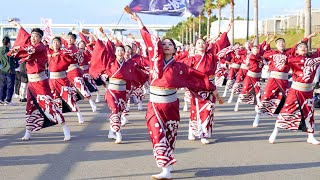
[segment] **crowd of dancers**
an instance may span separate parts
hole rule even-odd
[[[142,110],[142,104],[145,94],[149,94],[146,116],[147,129],[152,143],[153,151],[157,166],[162,168],[162,172],[151,177],[154,179],[170,179],[173,166],[176,162],[174,152],[180,118],[177,90],[181,88],[185,89],[184,106],[183,110],[190,112],[189,130],[188,139],[193,141],[199,138],[202,144],[210,143],[214,118],[214,112],[216,100],[222,105],[229,92],[228,104],[232,102],[235,94],[238,94],[234,111],[238,111],[241,102],[255,105],[256,115],[253,119],[253,127],[258,127],[260,116],[264,114],[272,115],[279,114],[276,120],[275,127],[269,139],[269,143],[275,143],[279,129],[301,130],[308,133],[307,143],[320,144],[314,137],[313,81],[317,69],[320,64],[320,52],[319,48],[315,53],[308,53],[308,40],[319,33],[314,33],[297,43],[294,47],[286,49],[284,38],[268,38],[260,44],[246,42],[243,46],[238,43],[230,44],[227,34],[230,29],[232,21],[230,21],[228,29],[217,37],[197,40],[195,45],[189,45],[185,48],[177,47],[174,41],[169,38],[162,39],[150,34],[137,14],[131,12],[129,8],[125,8],[126,12],[139,24],[141,36],[145,45],[145,49],[132,37],[130,43],[120,41],[111,35],[105,34],[102,28],[100,36],[90,33],[77,32],[81,41],[76,43],[77,35],[71,32],[64,37],[54,37],[51,43],[42,41],[43,31],[37,28],[32,29],[30,34],[16,21],[11,22],[20,28],[15,43],[7,55],[20,59],[20,63],[25,63],[28,77],[26,113],[26,131],[22,140],[30,140],[32,132],[61,123],[64,134],[64,141],[71,140],[71,134],[62,113],[71,112],[76,112],[80,124],[85,121],[81,114],[78,101],[83,99],[88,101],[94,113],[97,109],[95,102],[100,102],[99,86],[105,86],[105,101],[110,109],[108,138],[114,139],[116,144],[122,143],[121,127],[127,125],[130,103],[132,99],[138,106],[138,110]],[[269,66],[270,75],[263,93],[260,89],[261,71],[265,64]],[[226,81],[225,89],[221,97],[216,88],[223,86]],[[275,40],[276,49],[270,49],[270,43]],[[288,82],[289,73],[292,77],[292,86]],[[98,95],[94,102],[92,97],[94,91]]]

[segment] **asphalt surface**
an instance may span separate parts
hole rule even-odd
[[[20,103],[14,98],[15,106],[0,106],[0,179],[56,180],[65,179],[79,180],[114,179],[150,179],[151,174],[156,174],[160,172],[155,163],[144,117],[147,99],[143,102],[143,111],[137,111],[137,105],[131,105],[131,110],[129,114],[129,124],[122,129],[123,144],[115,144],[113,140],[107,139],[109,123],[107,122],[108,112],[107,106],[104,102],[97,103],[98,111],[93,114],[88,101],[80,101],[80,108],[87,123],[79,125],[75,113],[65,113],[66,120],[71,130],[72,140],[64,143],[62,129],[59,125],[43,129],[32,134],[31,140],[26,142],[19,139],[24,135],[25,129],[24,125],[25,111],[24,103]],[[178,164],[174,165],[173,179],[304,179],[320,179],[320,145],[311,145],[306,142],[307,134],[302,132],[296,132],[285,130],[280,131],[276,144],[268,144],[268,138],[272,131],[276,117],[261,117],[259,128],[252,128],[252,123],[255,115],[253,106],[241,104],[237,113],[233,111],[234,103],[216,106],[213,135],[208,145],[202,145],[200,140],[192,141],[187,140],[188,130],[188,122],[189,112],[182,112],[183,100],[183,91],[179,91],[181,114],[181,119],[176,146],[175,155]],[[320,115],[318,108],[315,112],[316,126],[316,137],[320,139],[318,124]]]

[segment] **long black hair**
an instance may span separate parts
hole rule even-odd
[[[175,52],[173,54],[174,56],[177,51],[177,47],[173,39],[169,38],[164,38],[163,40],[162,38],[162,43],[164,40],[168,40],[173,44]]]

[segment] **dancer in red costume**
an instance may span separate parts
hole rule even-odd
[[[248,60],[247,58],[250,53],[250,49],[256,37],[254,37],[254,38],[250,43],[249,41],[245,43],[245,48],[238,51],[238,56],[240,56],[241,62],[240,68],[237,74],[236,79],[231,90],[231,92],[230,96],[228,100],[228,103],[230,103],[234,100],[233,99],[234,94],[240,94],[242,87],[243,81],[246,75],[249,68],[248,65]]]
[[[261,82],[260,84],[261,73],[264,63],[262,58],[262,54],[263,54],[265,50],[269,50],[267,49],[262,49],[265,47],[259,46],[253,46],[251,49],[251,53],[248,59],[249,59],[249,69],[247,73],[247,76],[245,77],[242,90],[239,96],[239,101],[242,102],[249,104],[252,104],[256,105],[256,109],[258,109],[258,105],[260,104],[261,93],[260,92]]]
[[[201,143],[208,144],[209,142],[208,138],[210,138],[212,133],[212,129],[214,117],[214,113],[216,97],[220,101],[218,102],[223,103],[223,99],[219,97],[217,90],[213,91],[213,96],[210,96],[210,99],[204,100],[199,99],[195,95],[191,94],[190,118],[189,127],[189,131],[188,140],[195,140],[195,136],[196,137],[201,139]],[[189,58],[189,61],[191,61],[191,67],[207,75],[209,79],[213,86],[215,86],[215,82],[214,79],[217,66],[218,59],[216,55],[220,50],[230,45],[227,34],[231,26],[231,22],[230,22],[227,30],[220,37],[217,41],[212,40],[208,42],[209,44],[207,48],[206,43],[203,39],[198,39],[196,42],[196,53],[194,57]]]
[[[48,67],[50,71],[50,81],[49,79],[50,88],[53,93],[53,97],[58,106],[62,108],[63,112],[77,112],[78,118],[82,118],[79,107],[77,103],[77,90],[71,84],[69,80],[66,75],[66,71],[71,62],[73,64],[74,58],[72,57],[73,53],[68,50],[62,50],[61,47],[62,45],[60,37],[55,37],[52,41],[52,49],[48,49]],[[77,119],[80,121],[82,119]]]
[[[200,92],[203,90],[215,91],[215,86],[211,83],[206,75],[189,67],[183,63],[175,62],[174,55],[176,48],[174,41],[170,39],[165,39],[161,41],[160,38],[151,35],[144,26],[137,14],[128,11],[126,12],[131,13],[131,18],[138,22],[141,29],[141,35],[147,47],[150,60],[150,100],[148,104],[146,117],[149,133],[153,146],[154,157],[155,157],[158,167],[162,168],[162,173],[152,176],[153,179],[171,179],[171,166],[177,162],[174,156],[175,143],[180,119],[179,110],[179,101],[177,98],[177,88],[188,87],[191,92],[199,91],[197,92],[207,99],[213,93],[205,92]]]
[[[246,52],[246,58],[244,62],[247,67],[247,69],[242,71],[240,67],[240,72],[245,73],[242,77],[244,78],[242,82],[241,83],[240,89],[236,90],[234,91],[236,91],[240,90],[239,94],[247,93],[245,92],[252,87],[250,81],[251,80],[253,80],[246,76],[254,77],[257,81],[258,77],[256,76],[259,76],[259,80],[260,82],[261,73],[260,67],[256,66],[255,66],[258,61],[260,61],[261,55],[265,50],[270,49],[270,45],[268,44],[267,43],[269,38],[269,34],[268,33],[266,40],[257,46],[255,47],[258,47],[257,57],[253,56],[251,51],[254,46],[255,45],[251,45],[249,49],[251,50]],[[249,96],[253,97],[257,95],[258,95],[260,101],[260,93],[257,94],[253,96],[251,92],[250,92],[247,97],[244,97],[243,95],[239,95],[237,99],[237,101],[235,105],[234,111],[238,111],[238,108],[241,101],[244,100],[247,102],[252,100],[253,99],[248,97]],[[257,87],[257,89],[255,89],[256,92],[260,91],[260,83],[255,83],[255,87]],[[251,66],[251,62],[255,62],[255,65]],[[244,88],[242,84],[246,83],[246,87]],[[256,112],[258,108],[258,106],[257,105],[256,108]],[[262,67],[263,65],[264,64],[259,65]],[[259,71],[260,71],[260,73],[255,73]],[[255,81],[256,80],[251,81],[254,83]],[[242,91],[242,89],[245,89],[245,91]],[[251,71],[248,69],[251,68]],[[246,82],[243,81],[246,79]],[[244,99],[249,98],[246,100]]]
[[[78,47],[81,52],[82,50],[83,56],[83,58],[81,62],[79,62],[80,69],[82,70],[83,74],[83,78],[86,84],[90,91],[91,92],[96,92],[97,96],[95,102],[100,102],[100,96],[99,92],[98,87],[95,80],[93,78],[89,73],[90,63],[92,55],[91,57],[91,55],[93,48],[91,51],[91,46],[87,46],[85,42],[84,41],[80,41],[78,44]]]
[[[296,55],[289,58],[288,63],[293,72],[292,76],[293,80],[292,86],[289,89],[284,106],[281,110],[276,121],[275,128],[270,137],[269,140],[270,143],[274,143],[278,134],[279,128],[286,129],[295,130],[293,131],[301,130],[308,133],[307,143],[318,145],[320,142],[314,138],[314,109],[313,88],[312,84],[316,71],[320,64],[320,57],[314,58],[307,58],[307,45],[305,42],[301,42],[296,49]]]
[[[83,73],[81,69],[80,68],[79,63],[83,61],[83,59],[84,55],[82,50],[79,50],[75,44],[76,40],[76,35],[70,32],[69,32],[67,37],[67,41],[62,38],[61,37],[62,42],[66,49],[70,50],[73,54],[73,56],[75,59],[75,61],[69,65],[67,72],[67,76],[70,81],[84,98],[88,99],[91,106],[93,112],[97,111],[96,110],[96,106],[95,103],[91,98],[91,94],[88,88],[85,83],[84,79],[83,78]],[[83,119],[79,118],[79,123],[83,123],[84,121]]]
[[[242,48],[239,43],[235,43],[235,45],[231,48],[233,49],[228,49],[228,47],[225,51],[225,54],[220,55],[223,56],[225,56],[229,54],[230,54],[231,58],[231,61],[227,63],[229,67],[227,79],[225,90],[222,96],[222,97],[226,97],[227,95],[227,91],[231,91],[234,84],[235,83],[238,71],[239,71],[242,60],[238,53],[238,52],[243,50],[243,46]]]
[[[127,99],[127,83],[135,83],[140,85],[144,84],[147,79],[141,69],[138,68],[132,60],[125,60],[124,56],[125,52],[124,46],[120,45],[116,45],[115,49],[109,40],[106,45],[100,40],[95,36],[96,40],[96,44],[94,48],[93,55],[95,57],[100,58],[102,62],[104,62],[106,68],[105,73],[109,76],[109,81],[108,88],[105,95],[105,100],[108,104],[111,111],[109,116],[110,122],[110,129],[108,137],[111,138],[116,138],[115,143],[119,144],[122,142],[121,127],[121,116],[126,107]]]
[[[285,41],[283,38],[279,38],[275,41],[277,49],[273,50],[266,51],[263,56],[265,60],[269,63],[269,69],[271,72],[263,94],[260,102],[259,109],[256,115],[255,119],[253,123],[253,127],[258,127],[259,123],[260,115],[265,113],[271,115],[279,113],[283,106],[288,88],[289,88],[288,75],[290,68],[287,61],[289,57],[295,55],[296,48],[297,44],[293,47],[285,50]],[[309,38],[315,35],[312,34],[301,41],[307,42]]]
[[[21,140],[29,140],[32,132],[37,131],[43,128],[58,124],[62,125],[64,133],[64,140],[70,140],[71,138],[69,129],[65,123],[65,120],[60,109],[54,101],[49,85],[49,81],[47,76],[45,72],[45,66],[47,62],[47,48],[42,44],[41,39],[43,36],[43,31],[38,28],[33,29],[30,34],[15,21],[12,23],[20,28],[18,34],[17,38],[12,50],[7,54],[18,58],[22,58],[21,62],[26,62],[26,67],[28,75],[28,90],[27,94],[26,117],[26,131],[24,136]]]

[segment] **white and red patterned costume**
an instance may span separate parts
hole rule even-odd
[[[304,56],[297,56],[295,57],[291,57],[288,59],[288,63],[293,72],[292,76],[293,80],[293,84],[289,89],[284,106],[281,110],[279,114],[276,122],[276,126],[280,128],[288,129],[293,130],[301,130],[305,132],[312,133],[314,132],[314,109],[313,88],[312,84],[316,71],[320,64],[320,58],[308,58]]]
[[[142,101],[145,96],[144,97],[143,85],[131,84],[131,88],[130,96],[136,99],[137,103],[142,102]],[[144,71],[146,74],[147,76],[147,70],[149,67],[149,62],[148,58],[142,56],[137,54],[134,54],[131,58],[131,60],[135,62],[139,66],[144,69]],[[146,84],[145,84],[146,86],[148,85]],[[139,45],[138,47],[140,47]]]
[[[73,54],[72,56],[75,58],[74,62],[69,65],[67,72],[67,76],[70,81],[77,89],[84,98],[91,98],[91,94],[88,88],[85,83],[84,79],[83,78],[83,73],[81,69],[80,68],[79,63],[83,61],[83,56],[85,55],[81,52],[77,50],[79,49],[74,45],[68,45],[68,43],[62,38],[61,37],[62,42],[66,49],[70,50]]]
[[[199,99],[194,96],[196,95],[191,94],[190,119],[189,127],[189,131],[191,131],[194,136],[201,138],[210,138],[212,133],[212,129],[214,118],[214,113],[216,97],[211,93],[210,99],[204,100]],[[227,35],[227,33],[223,33],[220,39],[214,43],[211,43],[203,55],[197,54],[194,56],[189,58],[191,62],[191,67],[207,75],[209,79],[213,86],[215,86],[215,82],[214,79],[217,66],[218,59],[216,55],[217,52],[225,47],[230,45]]]
[[[231,91],[234,84],[236,80],[237,76],[238,73],[242,62],[241,56],[237,54],[239,53],[238,52],[243,50],[245,50],[241,48],[237,48],[230,52],[231,60],[229,65],[229,69],[227,78],[226,89]]]
[[[90,50],[86,49],[83,53],[83,58],[82,62],[79,63],[81,69],[83,73],[83,76],[82,76],[86,84],[86,85],[90,91],[90,92],[94,92],[98,91],[98,88],[96,83],[92,76],[89,73],[90,63],[89,65],[91,58],[91,54]]]
[[[167,167],[176,163],[176,159],[174,157],[174,152],[177,133],[180,119],[179,108],[179,100],[177,99],[176,88],[188,87],[190,91],[195,91],[208,90],[213,91],[215,88],[206,75],[180,62],[176,62],[173,58],[165,63],[163,54],[162,43],[159,38],[151,35],[145,27],[141,31],[142,37],[147,47],[150,60],[150,100],[148,104],[146,117],[148,130],[153,146],[154,155],[158,167]],[[203,95],[207,95],[207,93],[203,93]]]
[[[241,62],[240,68],[238,72],[234,83],[232,89],[234,94],[240,94],[240,93],[242,89],[242,85],[244,78],[245,78],[249,68],[248,65],[248,59],[249,55],[247,50],[246,49],[242,49],[244,50],[238,51],[238,55],[240,56]]]
[[[30,34],[21,27],[18,33],[17,39],[13,47],[20,47],[18,52],[14,54],[9,53],[8,56],[13,55],[18,58],[22,58],[21,62],[26,62],[26,67],[28,75],[28,90],[27,94],[26,115],[26,129],[31,132],[39,130],[42,128],[48,127],[57,124],[61,124],[65,122],[64,118],[59,107],[57,106],[52,97],[53,97],[49,86],[49,81],[45,72],[45,66],[47,62],[47,48],[41,42],[32,46],[30,39]]]
[[[133,61],[129,60],[120,62],[116,60],[114,48],[110,41],[108,41],[106,46],[101,40],[97,40],[93,52],[93,56],[98,57],[97,55],[101,55],[100,57],[101,61],[105,63],[106,65],[105,73],[109,76],[109,81],[108,88],[105,95],[105,100],[108,104],[111,111],[109,116],[110,122],[110,128],[115,132],[120,132],[121,123],[120,121],[121,113],[125,110],[126,106],[127,98],[127,87],[128,83],[134,83],[139,85],[144,84],[147,78],[141,69],[139,69]]]
[[[231,56],[229,55],[227,55],[224,57],[219,58],[217,65],[217,66],[216,70],[217,69],[215,73],[215,85],[218,87],[222,87],[224,82],[227,77],[229,72],[227,64],[227,62],[230,62],[231,60]]]
[[[263,56],[266,61],[269,62],[269,66],[270,76],[266,85],[263,95],[262,95],[259,107],[259,113],[266,113],[270,115],[277,114],[279,113],[283,106],[283,104],[286,98],[286,94],[289,87],[288,77],[288,73],[290,70],[288,63],[288,57],[294,55],[297,46],[292,47],[294,48],[284,50],[283,52],[276,50],[270,50],[265,52]],[[304,39],[303,41],[308,41],[308,39]]]
[[[48,67],[50,71],[50,78],[49,83],[51,91],[52,91],[54,100],[55,100],[59,107],[64,108],[63,105],[62,101],[63,101],[69,106],[66,112],[72,111],[74,112],[78,111],[78,107],[76,106],[77,96],[77,90],[72,86],[70,81],[66,76],[66,69],[67,71],[69,65],[74,61],[74,57],[73,59],[72,54],[69,50],[59,50],[58,52],[54,52],[51,48],[48,51]],[[53,53],[60,53],[58,54],[53,57]]]
[[[252,104],[259,105],[261,96],[260,89],[261,85],[260,81],[262,69],[264,64],[263,61],[262,55],[265,51],[266,50],[270,49],[270,45],[268,43],[267,45],[265,41],[263,43],[258,46],[258,53],[259,54],[255,55],[251,53],[248,58],[248,63],[249,69],[245,78],[243,82],[243,87],[241,92],[239,96],[240,101],[248,104]]]
[[[243,87],[241,92],[239,96],[240,101],[249,104],[255,104],[255,105],[259,104],[260,98],[261,97],[260,90],[261,83],[260,82],[261,72],[263,67],[263,63],[261,55],[259,54],[256,55],[250,54],[249,59],[249,69],[245,78],[243,82]]]

